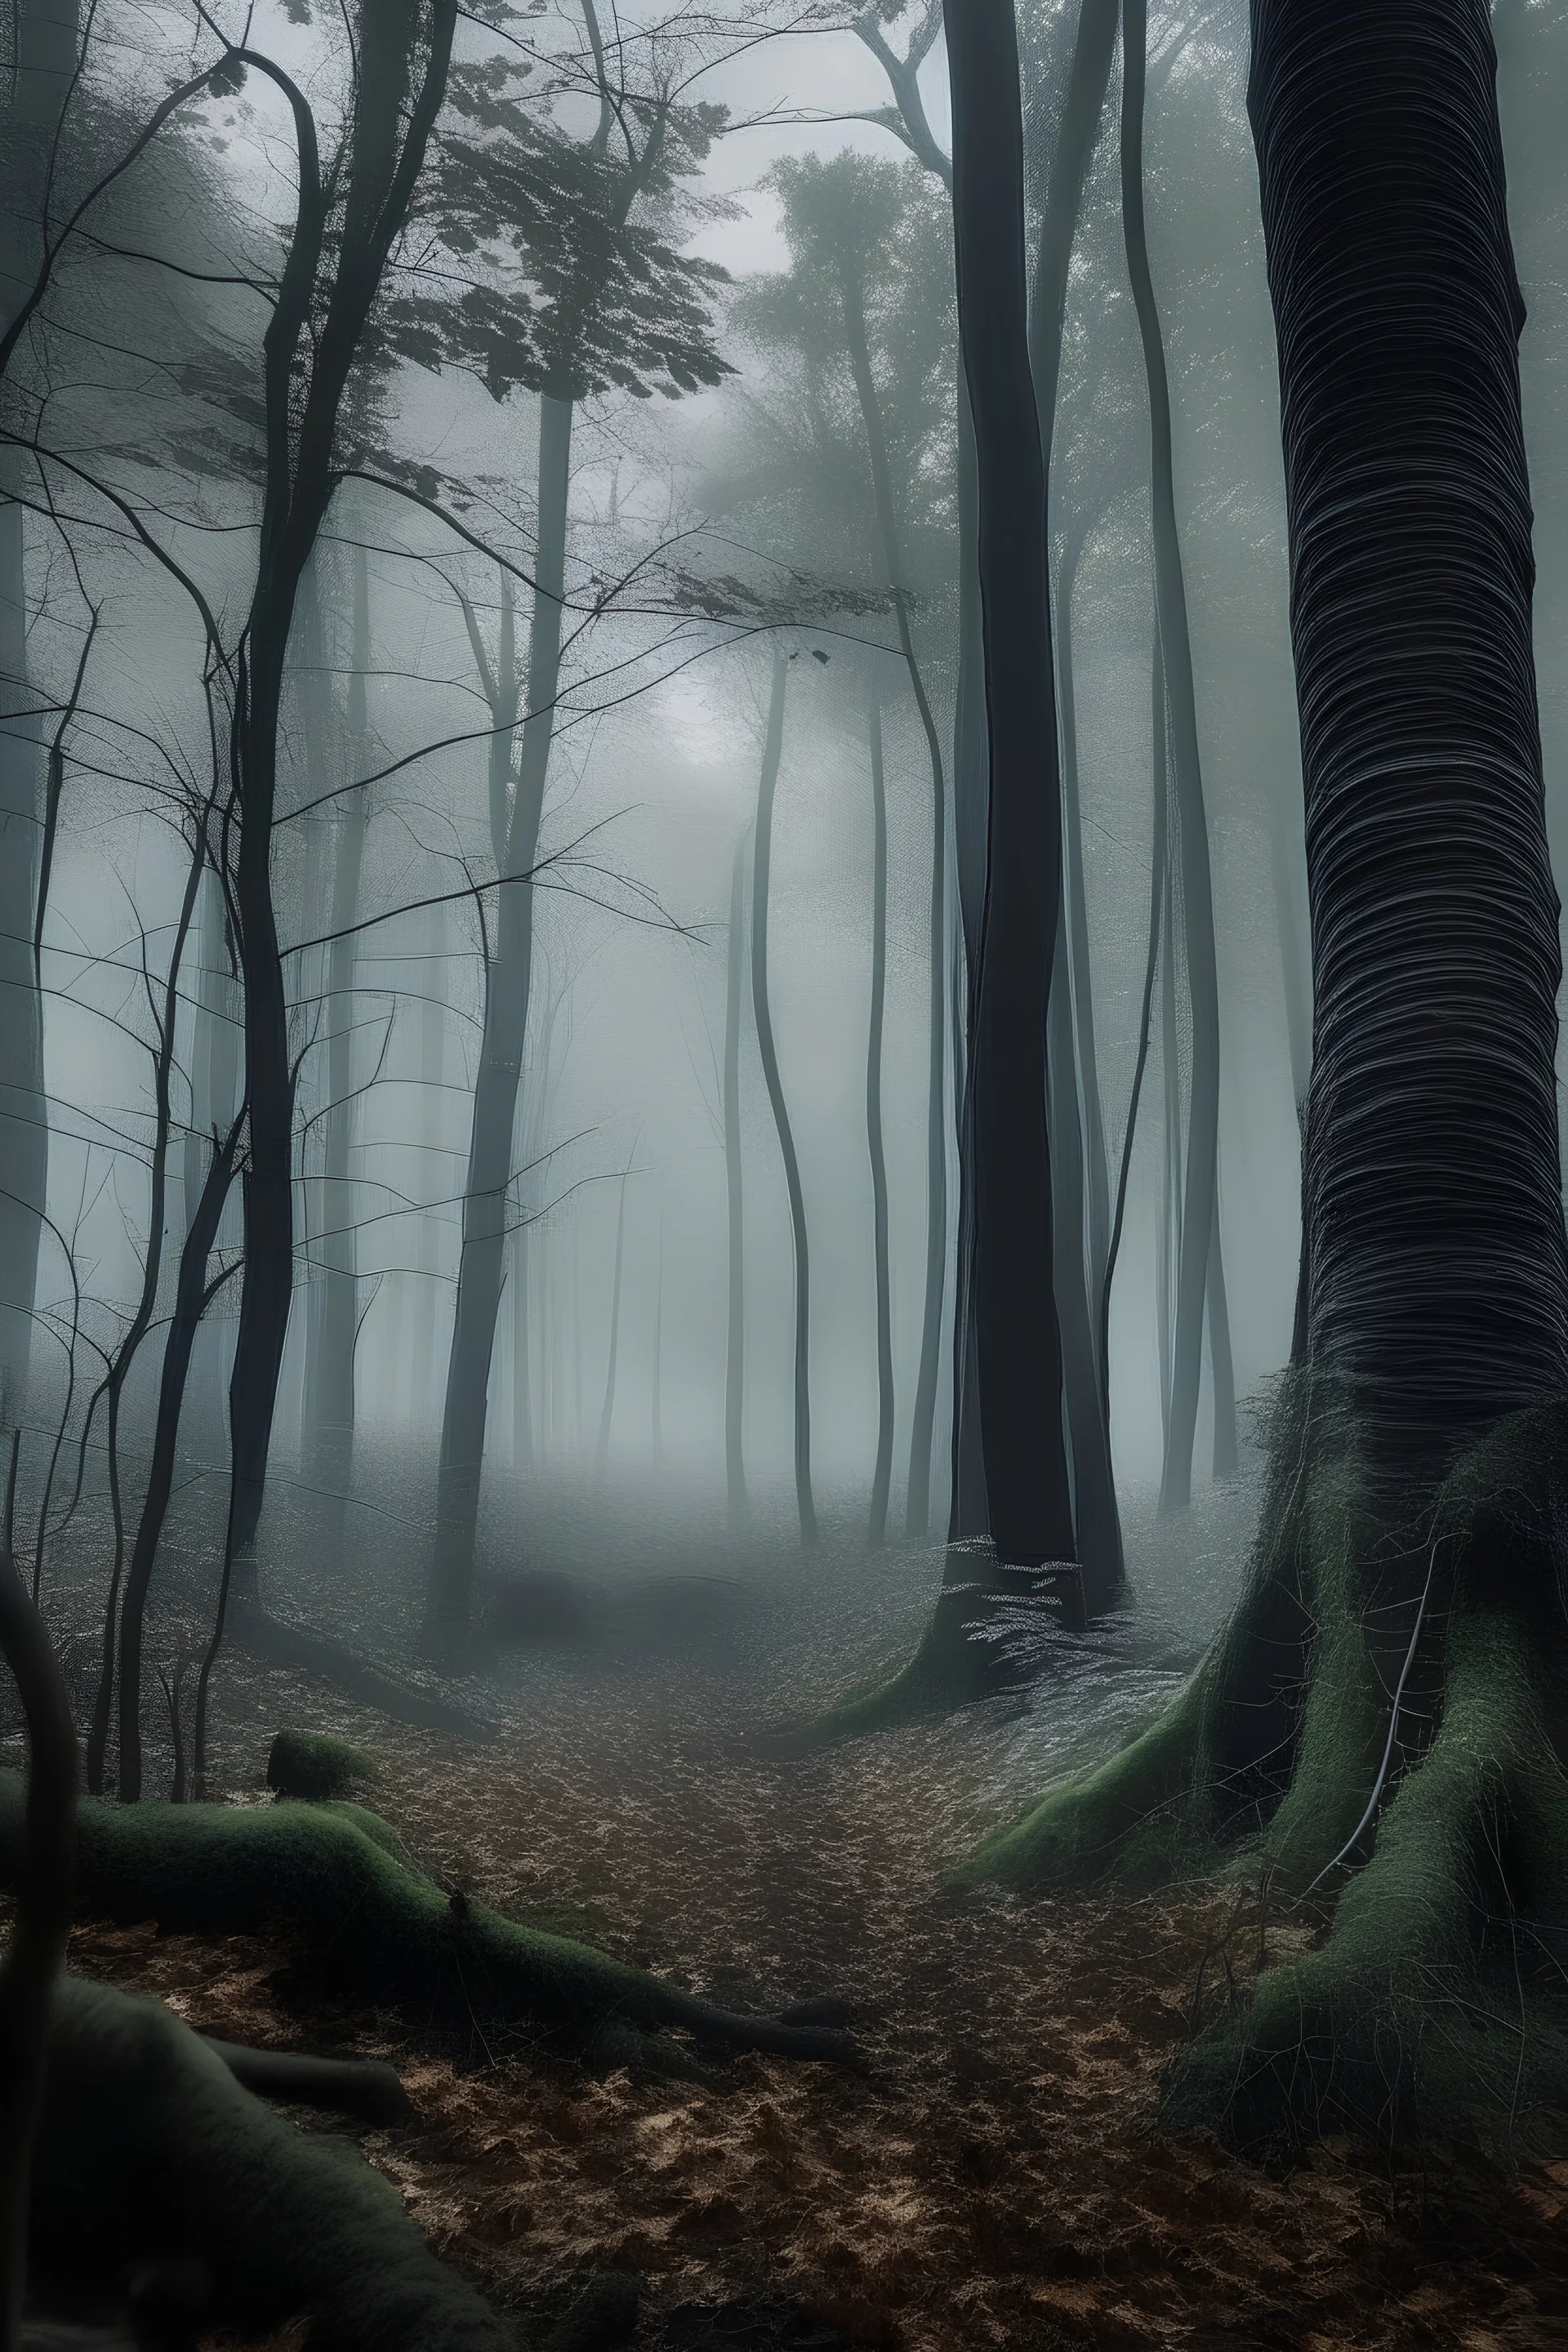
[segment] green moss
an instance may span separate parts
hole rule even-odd
[[[690,2063],[668,2036],[671,2028],[718,2043],[806,2057],[838,2056],[845,2036],[835,2032],[732,2016],[573,1939],[512,1922],[479,1902],[447,1895],[411,1860],[390,1826],[352,1804],[243,1807],[152,1804],[125,1807],[87,1800],[79,1806],[77,1902],[82,1915],[129,1922],[153,1918],[165,1928],[220,1934],[262,1932],[282,1920],[302,1930],[316,1968],[373,1995],[439,2006],[465,2019],[549,2033],[578,2053],[615,2046],[616,2064],[632,2059],[679,2071]],[[13,1884],[22,1851],[23,1793],[18,1775],[0,1775],[0,1883]]]
[[[44,2118],[34,2162],[30,2258],[41,2277],[58,2279],[75,2294],[122,2294],[125,2280],[163,2262],[177,2263],[202,2297],[202,2318],[266,2334],[303,2312],[311,2316],[310,2344],[330,2352],[507,2352],[516,2340],[467,2282],[433,2258],[391,2184],[341,2141],[299,2132],[240,2086],[202,2039],[159,2004],[67,1978],[55,1995]]]
[[[273,1740],[267,1766],[267,1785],[281,1796],[310,1801],[342,1799],[353,1786],[376,1779],[376,1766],[371,1758],[342,1738],[312,1732],[281,1728]]]

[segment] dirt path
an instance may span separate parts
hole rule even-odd
[[[861,2054],[845,2069],[746,2059],[716,2087],[580,2077],[477,2028],[465,2045],[407,2017],[352,2015],[303,1996],[273,1946],[89,1930],[77,1937],[76,1965],[159,1991],[198,2024],[239,2038],[384,2053],[400,2064],[421,2114],[417,2127],[365,2141],[438,2245],[518,2312],[548,2308],[596,2264],[636,2268],[648,2283],[643,2344],[710,2351],[875,2344],[920,2352],[1058,2347],[1549,2347],[1568,2343],[1568,2165],[1533,2168],[1513,2182],[1457,2161],[1390,2174],[1373,2158],[1331,2143],[1289,2179],[1272,2179],[1205,2146],[1165,2142],[1152,2129],[1157,2078],[1189,2019],[1201,1957],[1229,1927],[1227,1955],[1243,1978],[1256,1958],[1258,1924],[1226,1891],[1142,1905],[951,1903],[940,1880],[991,1810],[998,1732],[984,1717],[897,1733],[797,1765],[761,1764],[735,1753],[736,1682],[697,1667],[652,1664],[525,1674],[518,1728],[489,1750],[462,1749],[327,1706],[290,1676],[235,1674],[226,1686],[224,1769],[237,1789],[257,1789],[266,1732],[279,1721],[333,1723],[374,1749],[382,1769],[376,1803],[451,1885],[574,1930],[726,2000],[774,2002],[834,1990],[857,2006]],[[1224,1998],[1224,1960],[1210,1957],[1206,1998]]]

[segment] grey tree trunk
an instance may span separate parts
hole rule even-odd
[[[881,1088],[885,990],[888,881],[888,840],[880,706],[873,694],[868,709],[873,814],[873,908],[871,985],[866,1083],[867,1130],[872,1185],[879,1409],[878,1435],[868,1533],[868,1545],[879,1548],[886,1538],[893,1445],[895,1399],[892,1354],[888,1187],[882,1122]]]
[[[545,393],[540,402],[536,581],[519,763],[502,841],[495,945],[486,969],[483,1029],[471,1129],[456,1308],[447,1380],[437,1486],[436,1549],[426,1610],[426,1638],[437,1649],[462,1643],[468,1629],[490,1369],[505,1265],[505,1237],[514,1132],[531,979],[534,908],[530,874],[536,858],[560,675],[573,404]],[[491,743],[490,793],[492,835],[498,835],[509,785],[510,732],[502,717]],[[493,682],[505,695],[504,665]]]
[[[351,1171],[358,1108],[354,1098],[355,943],[346,933],[356,919],[368,812],[366,791],[354,790],[342,801],[333,863],[327,983],[328,1091],[320,1257],[322,1271],[314,1387],[310,1415],[318,1475],[337,1492],[346,1492],[352,1477],[355,1408],[354,1361],[359,1311],[355,1234],[357,1193]],[[347,738],[352,780],[357,780],[368,767],[365,681],[370,661],[367,567],[364,550],[357,548],[353,558],[353,656],[348,691]]]
[[[616,1381],[623,1285],[626,1176],[623,1174],[619,1190],[612,1289],[611,1317],[607,1352],[605,1382],[595,1453],[595,1474],[602,1480],[607,1466]]]
[[[27,659],[24,510],[7,493],[10,457],[0,468],[0,1421],[21,1418],[27,1383],[39,1244],[47,1193],[48,1119],[44,1083],[42,1005],[31,948],[37,914],[42,724]],[[79,0],[23,0],[15,15],[15,61],[2,197],[8,227],[0,259],[0,332],[11,323],[42,257],[42,208],[51,151],[79,51]]]
[[[973,1033],[984,916],[984,881],[988,850],[988,740],[978,567],[978,497],[973,422],[961,365],[957,399],[957,491],[959,549],[959,661],[954,727],[953,835],[958,922],[954,928],[954,1066],[958,1109],[959,1205],[952,1346],[952,1425],[948,1539],[955,1545],[985,1537],[989,1528],[979,1396],[973,1287],[973,1179],[972,1071],[967,1043]]]
[[[1073,653],[1073,602],[1087,530],[1080,527],[1069,537],[1060,574],[1056,620],[1064,810],[1064,882],[1074,1040],[1082,1139],[1086,1271],[1089,1297],[1098,1297],[1103,1284],[1110,1234],[1109,1177],[1102,1103],[1098,1069],[1076,726],[1076,699]]]
[[[743,1199],[740,1084],[741,1037],[746,954],[747,836],[743,832],[733,855],[727,954],[726,1014],[722,1081],[727,1217],[728,1264],[725,1403],[725,1450],[728,1519],[732,1534],[745,1528],[749,1517],[743,1455],[744,1352],[745,1349]]]
[[[913,1412],[906,1508],[906,1534],[910,1541],[922,1544],[929,1535],[931,1472],[941,1351],[942,1311],[947,1254],[945,1076],[947,880],[947,815],[943,758],[912,636],[885,430],[870,362],[864,312],[864,293],[853,257],[841,252],[839,268],[848,352],[868,447],[883,572],[892,596],[900,644],[927,746],[931,782],[931,869],[928,906],[927,1243],[921,1343]]]
[[[781,758],[787,663],[782,652],[775,652],[759,788],[754,856],[752,935],[753,1013],[763,1074],[784,1171],[793,1236],[795,1281],[794,1457],[797,1507],[802,1544],[815,1547],[818,1533],[811,1480],[810,1439],[809,1336],[810,1290],[808,1237],[799,1166],[778,1066],[768,990],[768,912],[773,802]]]
[[[445,996],[447,908],[436,903],[426,908],[426,940],[419,1020],[420,1188],[429,1200],[441,1200],[449,1189],[447,1164],[437,1150],[444,1124]],[[435,1216],[428,1212],[416,1219],[417,1273],[413,1286],[408,1400],[411,1422],[427,1427],[437,1394],[436,1310],[438,1277]]]
[[[1141,337],[1151,417],[1152,510],[1156,597],[1166,677],[1193,1033],[1192,1072],[1181,1244],[1178,1260],[1170,1412],[1161,1491],[1162,1508],[1181,1507],[1190,1500],[1209,1256],[1217,1247],[1215,1208],[1219,1093],[1219,1023],[1212,889],[1185,590],[1174,505],[1170,395],[1162,334],[1150,269],[1143,209],[1142,140],[1147,26],[1146,0],[1124,0],[1121,172],[1124,242]],[[1223,1311],[1223,1278],[1215,1294]],[[1229,1444],[1235,1444],[1233,1404]]]
[[[1055,969],[1048,1007],[1049,1102],[1054,1194],[1055,1293],[1060,1328],[1066,1412],[1073,1476],[1073,1504],[1085,1612],[1091,1616],[1113,1606],[1125,1583],[1120,1525],[1091,1313],[1085,1244],[1084,1160],[1065,929],[1058,926]]]

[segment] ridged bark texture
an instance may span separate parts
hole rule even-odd
[[[1553,1069],[1559,972],[1558,904],[1548,859],[1531,636],[1532,551],[1517,357],[1523,310],[1510,245],[1489,21],[1484,0],[1255,0],[1249,93],[1279,357],[1316,1012],[1306,1147],[1307,1355],[1351,1393],[1369,1454],[1417,1471],[1493,1416],[1568,1387],[1568,1295]]]

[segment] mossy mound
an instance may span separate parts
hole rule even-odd
[[[301,1929],[313,1968],[364,1994],[434,2007],[482,2026],[531,2032],[597,2065],[633,2063],[679,2072],[694,2063],[675,2032],[713,2046],[816,2059],[843,2055],[847,2039],[840,2031],[731,2014],[578,1942],[511,1921],[463,1894],[448,1894],[420,1868],[389,1824],[354,1803],[290,1803],[265,1808],[84,1801],[79,1808],[77,1904],[79,1915],[127,1923],[152,1919],[166,1929],[221,1934],[261,1932],[282,1921]],[[13,1884],[22,1852],[23,1791],[18,1775],[0,1774],[0,1884]]]
[[[1250,2000],[1201,2035],[1173,2070],[1164,2111],[1173,2126],[1211,2128],[1246,2149],[1275,2156],[1325,2132],[1352,2130],[1390,2140],[1443,2132],[1503,2155],[1568,2146],[1568,1407],[1541,1407],[1503,1420],[1424,1496],[1389,1494],[1344,1442],[1345,1417],[1325,1412],[1298,1388],[1279,1411],[1260,1533],[1243,1600],[1191,1685],[1154,1724],[1113,1759],[1048,1792],[1021,1821],[984,1842],[962,1875],[1037,1892],[1110,1876],[1142,1887],[1192,1870],[1245,1869],[1327,1931],[1321,1946],[1263,1975]]]
[[[266,1777],[268,1786],[281,1796],[316,1801],[346,1798],[352,1790],[378,1777],[374,1759],[346,1741],[329,1735],[283,1728],[275,1737],[268,1756]]]

